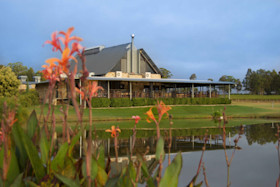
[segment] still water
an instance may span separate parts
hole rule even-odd
[[[244,125],[244,131],[237,145],[242,149],[236,150],[229,171],[229,179],[232,187],[236,186],[240,187],[261,186],[274,186],[279,174],[278,155],[276,146],[278,143],[276,135],[277,131],[276,125],[279,123],[268,123],[270,124]],[[187,186],[196,173],[199,162],[202,152],[203,140],[205,129],[196,129],[184,135],[173,130],[171,153],[172,160],[179,151],[182,151],[183,165],[180,176],[178,186]],[[209,141],[207,141],[206,150],[204,154],[203,160],[206,170],[206,175],[209,185],[213,187],[227,186],[227,170],[225,154],[222,144],[222,128],[210,128],[208,132]],[[135,152],[144,152],[149,146],[149,152],[147,158],[147,164],[152,175],[156,169],[154,155],[155,154],[156,140],[155,136],[138,137],[136,143]],[[131,138],[120,138],[119,161],[119,166],[123,167],[127,164],[128,156],[127,158],[131,143]],[[230,159],[235,147],[234,140],[238,135],[239,131],[239,127],[227,128],[227,153]],[[114,145],[112,140],[108,139],[100,142],[105,148],[106,153],[114,157]],[[204,177],[201,169],[197,182],[204,181]],[[168,163],[167,154],[163,163],[165,168]],[[165,151],[168,152],[167,146]],[[205,186],[204,182],[202,186]]]

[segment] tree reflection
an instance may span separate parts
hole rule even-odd
[[[276,143],[277,139],[277,138],[275,135],[278,129],[274,128],[274,125],[270,123],[271,124],[250,125],[247,125],[245,128],[245,135],[249,145],[252,145],[253,143],[257,143],[261,145],[263,145],[267,143],[272,143],[270,142]]]

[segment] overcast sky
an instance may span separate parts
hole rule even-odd
[[[137,48],[143,48],[158,66],[169,69],[172,73],[174,78],[189,78],[192,73],[196,74],[198,79],[205,80],[209,78],[217,80],[223,75],[230,75],[243,80],[248,68],[255,70],[262,68],[268,70],[280,71],[280,0],[274,0],[184,0],[162,1],[150,0],[84,0],[80,1],[76,0],[0,0],[0,34],[1,38],[0,47],[0,63],[5,65],[11,62],[21,62],[28,67],[32,67],[36,70],[40,70],[46,59],[54,56],[50,46],[41,46],[48,39],[53,31],[67,30],[71,26],[75,27],[74,35],[80,36],[85,40],[81,43],[86,47],[91,47],[101,45],[112,46],[130,42],[130,34],[135,33],[135,44]]]

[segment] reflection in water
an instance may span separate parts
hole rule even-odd
[[[232,186],[270,186],[274,185],[279,173],[277,151],[275,148],[277,141],[276,132],[277,134],[277,123],[271,124],[250,125],[244,126],[244,132],[238,144],[243,149],[236,152],[231,167],[231,178]],[[203,139],[206,129],[189,129],[183,130],[172,130],[171,160],[174,158],[177,152],[181,151],[183,156],[183,166],[179,180],[179,186],[185,186],[192,178],[195,174],[198,163],[201,155],[201,151],[204,143]],[[207,178],[210,186],[227,186],[227,168],[225,164],[225,160],[222,137],[222,129],[218,128],[208,128],[208,140],[206,146],[206,151],[204,157],[204,161],[206,169]],[[156,137],[154,132],[151,131],[147,132],[137,133],[142,138],[137,136],[134,153],[138,153],[142,154],[148,150],[150,150],[146,156],[147,165],[151,175],[157,167],[157,163],[155,159]],[[129,154],[132,141],[131,137],[124,138],[119,139],[119,155],[118,164],[120,168],[125,167],[129,160]],[[114,170],[115,163],[114,160],[114,142],[110,138],[98,140],[97,144],[105,147],[105,154],[110,155],[113,163],[112,170],[112,174],[117,174]],[[226,148],[230,150],[234,148],[234,140],[238,135],[239,127],[226,128],[227,134]],[[168,151],[168,134],[166,134],[166,141],[165,147],[167,153]],[[163,164],[165,168],[168,164],[168,161],[166,158]],[[203,180],[203,175],[199,175],[198,181]],[[104,133],[100,131],[100,136]],[[187,134],[184,137],[183,133]]]

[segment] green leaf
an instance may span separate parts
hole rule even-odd
[[[34,109],[29,117],[27,124],[27,135],[32,139],[35,133],[36,129],[38,125],[38,121],[37,116],[35,111]]]
[[[136,171],[134,167],[132,162],[130,162],[128,168],[130,178],[134,181],[136,180],[136,174],[137,176]]]
[[[91,168],[91,178],[93,181],[96,177],[99,171],[99,167],[97,161],[94,159],[92,159]],[[87,175],[86,170],[86,161],[84,160],[82,167],[82,173],[85,178],[86,178]]]
[[[163,162],[165,157],[164,146],[164,141],[162,137],[160,137],[157,143],[156,148],[156,159],[159,160],[160,160],[161,157]]]
[[[178,184],[179,175],[181,171],[182,165],[182,156],[180,151],[173,160],[171,164],[167,167],[163,177],[160,182],[160,187],[167,187],[172,186],[176,187]]]
[[[25,148],[22,141],[21,140],[18,129],[17,129],[19,125],[20,124],[14,124],[12,130],[12,136],[16,146],[16,152],[15,152],[17,156],[19,162],[20,170],[24,170],[25,169],[28,158],[28,156],[26,152]]]
[[[49,155],[50,143],[47,139],[46,135],[44,130],[42,128],[41,133],[39,145],[41,153],[41,158],[43,163],[46,164],[47,164]]]
[[[20,173],[11,185],[10,187],[15,187],[24,186],[22,184],[22,180],[23,174],[22,172],[21,175]]]
[[[67,186],[74,187],[79,187],[80,186],[76,181],[72,179],[59,174],[54,173],[56,174],[54,174],[56,177],[57,178]]]
[[[62,144],[57,153],[55,157],[51,162],[51,169],[57,172],[58,172],[59,169],[63,169],[64,165],[64,160],[65,158],[69,147],[67,142],[63,143],[65,144]]]
[[[97,181],[100,185],[105,186],[106,182],[107,182],[108,178],[107,174],[104,169],[99,166],[98,166]]]
[[[37,180],[40,181],[45,175],[45,169],[43,165],[42,161],[40,158],[37,150],[30,138],[27,136],[26,135],[23,130],[19,125],[15,125],[14,127],[21,140],[30,161],[35,174]]]
[[[105,169],[105,158],[104,147],[102,146],[101,145],[98,149],[98,154],[99,156],[97,161],[99,166],[104,169]]]
[[[69,153],[72,153],[74,147],[77,142],[78,141],[79,141],[81,134],[81,130],[73,137],[69,146]]]
[[[34,187],[40,187],[40,186],[31,181],[27,180],[26,183],[29,185],[27,186]]]
[[[15,155],[15,150],[12,148],[10,151],[10,155],[8,155],[10,158],[11,159],[10,162],[9,167],[8,165],[7,177],[6,181],[3,181],[5,185],[6,186],[10,186],[16,178],[20,173],[17,159]],[[0,154],[0,159],[2,162],[1,161],[0,165],[1,171],[3,168],[4,152],[4,148],[2,147]]]
[[[119,177],[114,177],[116,178],[111,178],[107,180],[105,187],[113,187],[117,186],[119,179]]]
[[[66,177],[71,178],[75,178],[76,172],[77,174],[76,169],[73,161],[71,157],[66,156],[65,159],[64,163],[64,167],[60,174],[61,174]]]

